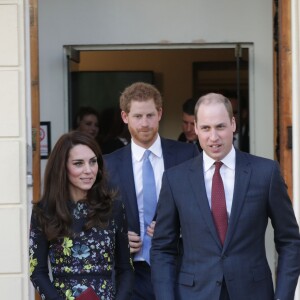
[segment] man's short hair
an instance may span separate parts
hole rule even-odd
[[[187,114],[190,115],[194,115],[195,106],[197,102],[197,100],[193,98],[190,98],[188,99],[183,103],[182,107],[182,111]]]
[[[162,97],[160,93],[157,88],[153,85],[148,83],[142,82],[136,82],[125,88],[120,97],[120,109],[125,112],[129,114],[132,101],[137,101],[142,102],[147,101],[151,99],[153,99],[154,102],[157,110],[160,110],[162,107]]]

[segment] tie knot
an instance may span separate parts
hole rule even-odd
[[[144,159],[148,159],[151,153],[151,151],[149,150],[145,150],[144,155]]]
[[[221,167],[223,164],[221,161],[217,161],[213,164],[215,164],[215,170],[218,171],[219,171]]]

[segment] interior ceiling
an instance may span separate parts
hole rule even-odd
[[[248,51],[248,47],[243,49],[237,46],[236,48],[219,48],[197,49],[171,49],[117,50],[75,51],[73,55],[76,61],[71,63],[71,71],[104,71],[153,70],[156,74],[156,83],[160,89],[159,74],[164,72],[164,67],[169,63],[168,68],[175,70],[174,63],[178,64],[184,60],[191,68],[181,68],[177,75],[185,78],[192,77],[193,94],[197,97],[202,94],[213,90],[228,91],[232,94],[234,90],[239,89],[243,96],[248,98],[248,62],[249,58]],[[185,74],[185,72],[192,72],[192,74]]]

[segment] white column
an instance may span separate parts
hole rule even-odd
[[[26,168],[27,168],[26,145],[27,141],[26,126],[26,93],[25,80],[26,76],[25,53],[29,50],[25,48],[24,5],[24,0],[0,0],[0,115],[0,163],[1,167],[0,178],[0,236],[1,244],[0,269],[0,299],[28,300],[28,285],[28,232]]]

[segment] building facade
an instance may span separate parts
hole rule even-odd
[[[51,137],[53,145],[59,136],[68,130],[66,118],[68,111],[66,92],[65,45],[96,45],[101,49],[157,48],[200,47],[241,43],[249,46],[251,59],[250,72],[251,148],[252,153],[271,158],[276,158],[274,152],[275,141],[276,113],[274,79],[276,75],[273,59],[273,25],[274,5],[271,0],[267,1],[256,0],[226,1],[226,4],[216,0],[189,0],[184,2],[167,0],[158,3],[129,0],[119,1],[90,0],[84,3],[78,0],[42,0],[38,1],[20,0],[0,0],[0,158],[2,170],[0,177],[0,239],[2,244],[0,252],[0,281],[1,299],[30,300],[34,299],[34,293],[29,280],[28,247],[28,236],[31,202],[37,199],[40,191],[40,168],[35,163],[39,150],[37,121],[49,121],[53,124]],[[300,94],[299,90],[300,70],[299,18],[300,14],[298,0],[280,1],[279,9],[290,9],[291,21],[289,30],[291,39],[291,81],[284,83],[292,87],[292,97],[284,99],[283,106],[291,107],[292,115],[292,168],[286,168],[292,175],[292,188],[293,202],[298,221],[300,217],[300,192],[299,188],[300,176]],[[33,43],[34,29],[38,19],[39,33],[36,37],[38,42]],[[38,86],[39,96],[32,92]],[[300,291],[297,290],[296,299],[300,300]],[[276,256],[270,247],[270,257]],[[37,70],[34,79],[32,74],[33,70]],[[41,162],[42,173],[45,160]],[[166,101],[165,105],[172,105]]]

